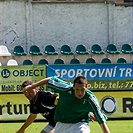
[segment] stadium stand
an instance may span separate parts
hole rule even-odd
[[[0,45],[0,56],[11,56],[11,54],[8,49],[5,45]]]
[[[110,58],[103,58],[101,62],[102,63],[111,63],[111,62]]]
[[[124,0],[125,4],[126,2],[129,3],[133,3],[133,0]]]
[[[86,64],[92,64],[96,63],[95,59],[93,58],[89,58],[86,60]]]
[[[120,54],[120,50],[119,52],[115,44],[108,44],[106,50],[107,53],[112,54]]]
[[[91,48],[91,53],[98,54],[104,54],[104,52],[99,44],[93,44]]]
[[[24,50],[23,46],[19,45],[18,45],[14,47],[13,54],[16,55],[21,55],[19,56],[27,55],[27,54]]]
[[[23,65],[33,65],[33,64],[32,60],[28,59],[26,59],[23,61]]]
[[[123,63],[121,64],[126,63],[127,63],[126,59],[124,58],[118,58],[117,63]]]
[[[29,54],[30,53],[32,55],[43,55],[43,54],[40,50],[40,48],[36,45],[32,45],[30,48]]]
[[[47,59],[40,59],[38,63],[38,65],[44,65],[49,64]]]
[[[50,55],[58,55],[58,53],[55,49],[53,45],[47,45],[45,48],[45,49],[44,53]]]
[[[59,58],[57,58],[56,60],[55,58],[54,64],[65,64],[65,61],[63,59]]]
[[[128,54],[132,54],[133,52],[133,50],[130,44],[123,44],[122,47],[121,52],[122,50],[122,53]]]
[[[69,45],[62,45],[61,48],[60,52],[62,53],[60,54],[69,55],[73,55],[74,53],[71,49]]]
[[[14,59],[9,59],[7,63],[7,66],[18,66],[18,62]]]
[[[80,63],[79,59],[75,58],[74,58],[70,60],[70,64],[80,64]]]
[[[76,48],[76,53],[79,54],[89,54],[89,52],[86,48],[85,45],[79,44],[81,45],[77,45]]]

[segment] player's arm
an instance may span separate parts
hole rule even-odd
[[[104,133],[110,133],[109,129],[106,123],[105,122],[101,124],[100,125],[103,132]]]
[[[47,84],[51,77],[47,78],[45,78],[37,82],[32,84],[33,85],[29,85],[24,88],[23,87],[23,91],[26,91],[31,90],[39,86],[41,86]]]
[[[48,82],[47,87],[51,88],[53,90],[58,93],[67,91],[74,86],[73,85],[71,82],[69,82],[65,81],[56,77],[51,77],[49,81]]]
[[[104,123],[107,119],[106,115],[105,115],[101,109],[101,108],[97,99],[95,95],[94,94],[90,94],[88,100],[89,100],[89,104],[90,104],[92,110],[90,111],[93,112],[94,115],[99,124],[100,124]]]
[[[26,128],[30,125],[31,125],[32,122],[36,119],[37,115],[38,114],[30,114],[25,122],[21,127],[16,133],[24,133]]]
[[[41,86],[47,84],[47,86],[54,90],[54,91],[59,92],[66,91],[70,89],[70,88],[74,86],[73,85],[71,82],[67,82],[55,77],[47,77],[49,78],[45,78],[37,82],[32,84],[33,85],[29,85],[24,88],[23,87],[23,91],[27,91],[35,88],[39,86]]]
[[[90,104],[92,107],[94,115],[96,118],[96,119],[98,122],[103,132],[104,133],[110,133],[109,129],[105,122],[107,119],[107,118],[103,113],[96,97],[96,95],[95,97],[92,93],[89,97],[89,100]]]

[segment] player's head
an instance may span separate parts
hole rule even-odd
[[[39,89],[35,88],[31,90],[32,89],[28,90],[28,88],[25,92],[24,89],[25,87],[29,85],[32,85],[34,83],[30,80],[25,80],[27,81],[23,82],[22,87],[21,87],[24,94],[27,98],[27,99],[32,100],[34,100],[36,98],[38,90]]]
[[[77,97],[79,99],[83,98],[85,94],[86,88],[87,90],[87,79],[83,76],[79,76],[75,78],[74,81],[74,87],[75,97]]]

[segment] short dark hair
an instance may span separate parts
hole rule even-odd
[[[21,87],[22,91],[23,89],[24,88],[29,85],[32,85],[34,83],[30,80],[25,80],[27,81],[24,81]]]
[[[74,85],[75,87],[75,83],[82,84],[87,84],[87,80],[86,77],[82,76],[77,76],[74,80]]]

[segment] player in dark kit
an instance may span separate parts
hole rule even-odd
[[[54,131],[55,124],[54,117],[55,108],[58,101],[58,95],[52,92],[48,91],[39,91],[38,88],[34,88],[33,90],[26,90],[26,92],[23,88],[29,85],[35,84],[30,80],[28,80],[26,81],[22,84],[22,90],[24,94],[30,102],[30,114],[26,121],[25,122],[21,127],[16,133],[24,133],[26,128],[36,119],[38,113],[39,115],[39,112],[42,116],[46,118],[49,123],[48,125],[44,127],[44,129],[40,132],[43,133],[53,133]]]

